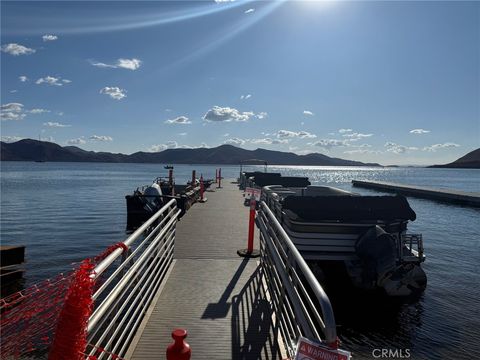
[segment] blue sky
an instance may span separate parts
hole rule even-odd
[[[4,142],[22,138],[41,138],[63,145],[76,145],[87,150],[132,153],[138,151],[159,151],[168,147],[211,147],[229,143],[249,149],[262,148],[300,153],[318,152],[337,157],[388,164],[426,164],[449,162],[480,146],[480,2],[352,2],[298,1],[258,2],[238,1],[169,2],[22,2],[1,2],[1,135]]]

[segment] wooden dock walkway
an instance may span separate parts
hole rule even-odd
[[[238,257],[236,250],[246,247],[248,224],[248,207],[243,206],[243,197],[235,184],[225,180],[222,189],[215,189],[215,192],[206,192],[208,202],[195,204],[179,222],[176,231],[174,263],[166,281],[157,294],[127,354],[126,359],[164,359],[167,346],[172,342],[171,331],[177,328],[185,328],[188,332],[187,340],[192,350],[192,359],[281,359],[278,345],[273,333],[270,308],[262,284],[262,276],[257,259],[246,259]],[[255,246],[258,247],[258,229],[256,235]]]
[[[440,189],[425,187],[399,184],[390,182],[370,181],[352,180],[353,186],[368,188],[390,192],[394,192],[407,195],[441,201],[444,202],[480,207],[480,193],[475,193],[465,192],[447,189]]]

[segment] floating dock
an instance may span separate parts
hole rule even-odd
[[[156,296],[126,355],[126,359],[164,359],[166,347],[172,342],[171,331],[176,328],[188,329],[187,341],[192,349],[193,359],[281,359],[280,348],[272,330],[272,315],[262,283],[263,279],[258,259],[240,258],[237,254],[238,249],[245,248],[247,240],[248,218],[248,207],[243,206],[243,198],[236,185],[226,180],[222,189],[207,193],[208,203],[194,205],[177,225],[175,237],[174,263],[165,282]],[[258,231],[256,231],[255,246],[258,246]]]
[[[391,192],[423,198],[445,202],[476,207],[480,207],[480,193],[470,192],[465,192],[447,189],[439,189],[427,187],[406,185],[388,182],[353,180],[352,181],[353,186],[361,187],[383,191]]]

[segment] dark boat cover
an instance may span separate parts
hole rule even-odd
[[[281,185],[285,187],[305,187],[311,185],[311,184],[307,177],[288,177],[278,176],[277,174],[267,173],[263,173],[259,174],[254,174],[254,180],[255,184],[261,187],[271,185]]]
[[[397,196],[288,196],[283,201],[283,208],[291,210],[301,218],[308,221],[324,221],[328,220],[341,221],[355,221],[378,220],[388,221],[395,220],[416,220],[416,213],[411,209],[407,200],[404,196],[399,195]]]

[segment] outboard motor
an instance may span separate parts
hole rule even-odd
[[[364,264],[364,281],[365,281],[373,286],[377,285],[382,286],[383,281],[389,274],[395,270],[396,266],[396,247],[395,238],[386,232],[379,226],[376,226],[371,228],[357,240],[356,245],[355,245],[357,254]]]
[[[161,188],[157,183],[153,183],[152,185],[145,189],[144,194],[146,196],[146,200],[145,205],[146,210],[153,212],[157,211],[162,204],[162,192]]]

